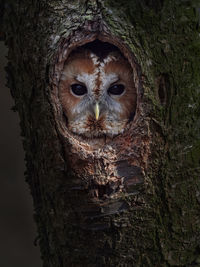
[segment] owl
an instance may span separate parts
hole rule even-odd
[[[67,128],[73,133],[88,138],[96,138],[104,136],[113,137],[122,133],[123,133],[128,123],[133,118],[136,107],[136,90],[134,86],[133,71],[127,59],[118,51],[111,51],[103,56],[99,56],[90,50],[81,48],[71,53],[64,66],[61,76],[59,86],[59,96],[63,111],[64,114],[67,119]]]

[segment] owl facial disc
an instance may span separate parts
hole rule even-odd
[[[135,112],[136,106],[136,98],[137,98],[132,69],[127,59],[122,55],[120,51],[111,51],[104,57],[99,57],[91,51],[87,49],[80,48],[71,53],[64,66],[59,85],[59,96],[64,114],[67,118],[67,128],[73,133],[88,138],[97,138],[105,135],[111,137],[115,136],[124,132],[132,114]]]

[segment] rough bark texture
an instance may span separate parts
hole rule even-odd
[[[10,0],[4,6],[4,34],[6,43],[9,47],[8,84],[16,103],[15,108],[19,113],[27,166],[26,177],[30,187],[34,202],[41,252],[45,267],[59,266],[200,266],[200,111],[200,67],[199,58],[200,48],[198,11],[200,6],[198,1],[169,0],[135,1],[126,0],[86,1],[47,1],[43,0],[28,2],[24,0],[14,2]],[[68,133],[64,126],[60,104],[57,95],[58,81],[63,62],[67,59],[67,54],[75,47],[92,41],[97,38],[112,43],[122,51],[132,64],[138,91],[138,98],[136,115],[129,129],[125,134],[107,142],[100,150],[94,149],[93,144],[76,139]],[[98,190],[99,197],[94,198],[93,190]]]

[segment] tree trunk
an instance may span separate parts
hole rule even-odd
[[[134,1],[107,0],[67,1],[13,1],[9,0],[5,3],[1,2],[4,26],[2,35],[9,49],[9,63],[7,67],[8,85],[15,100],[15,109],[19,113],[27,166],[26,178],[29,183],[34,202],[36,220],[42,257],[45,267],[94,266],[200,266],[200,130],[200,65],[199,56],[200,50],[198,13],[200,5],[197,1],[170,0]],[[59,98],[59,81],[67,56],[77,47],[89,44],[96,45],[98,40],[98,46],[107,43],[118,48],[132,66],[137,97],[137,106],[134,117],[124,133],[113,138],[90,140],[83,139],[68,131]]]

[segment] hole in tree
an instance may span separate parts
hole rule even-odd
[[[166,74],[162,74],[158,79],[158,95],[161,105],[165,105],[167,100],[167,92],[168,82],[169,84],[168,80],[168,76]]]
[[[127,125],[134,119],[136,110],[137,100],[137,94],[134,82],[134,74],[133,69],[129,61],[118,47],[108,42],[104,42],[97,39],[95,40],[75,48],[69,55],[65,63],[61,76],[59,92],[59,96],[63,110],[63,121],[69,130],[73,133],[78,135],[83,138],[90,138],[92,139],[107,136],[113,138],[113,137],[123,133]],[[91,66],[91,60],[94,68],[98,68],[98,73],[97,77],[93,77],[95,86],[88,83],[88,77],[95,74],[94,70],[88,70],[89,66]],[[79,92],[78,93],[70,94],[73,90],[75,86],[84,87],[85,89],[84,94]],[[111,76],[115,74],[117,79],[105,81],[109,85],[103,86],[105,82],[101,80],[105,76],[105,80]],[[88,114],[88,118],[81,118],[80,114],[85,115],[86,110]],[[66,74],[75,69],[76,73],[71,73],[69,78]],[[96,56],[90,56],[88,51],[92,52]],[[103,75],[100,69],[103,65],[104,76]],[[77,114],[72,114],[73,110],[77,110]],[[110,70],[108,70],[110,62],[114,63],[110,66]],[[82,124],[78,127],[78,119]],[[70,64],[76,66],[69,67]],[[102,90],[106,91],[104,93],[100,92]],[[129,103],[126,107],[124,103]],[[86,129],[86,133],[81,129]],[[74,76],[74,80],[70,78]],[[81,77],[80,81],[77,77]],[[103,99],[99,97],[103,95]],[[95,106],[97,102],[99,106]],[[73,118],[77,117],[77,121]],[[85,78],[83,73],[86,73]],[[122,111],[119,112],[120,107]],[[100,79],[97,81],[94,79]],[[90,86],[92,88],[86,88]],[[125,115],[123,116],[123,110]]]
[[[122,54],[120,50],[114,45],[110,43],[106,42],[103,42],[97,39],[92,42],[87,43],[84,45],[80,47],[86,49],[87,49],[94,53],[95,54],[101,59],[105,58],[110,52],[118,51],[119,52]]]

